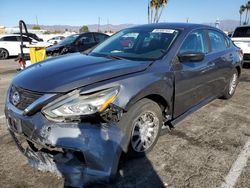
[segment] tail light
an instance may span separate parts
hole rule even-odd
[[[243,59],[244,54],[242,49],[240,49],[240,55]]]

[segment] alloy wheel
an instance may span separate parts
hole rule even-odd
[[[0,49],[0,59],[6,59],[8,56],[8,52],[6,50],[2,49]]]
[[[231,96],[234,92],[236,88],[237,84],[238,77],[237,73],[234,73],[230,81],[229,89],[229,93]]]
[[[159,130],[159,120],[157,116],[154,113],[150,112],[146,112],[142,114],[134,121],[133,125],[133,129],[131,139],[131,144],[134,151],[139,152],[145,152],[154,142],[157,137],[157,134]]]

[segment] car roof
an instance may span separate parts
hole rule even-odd
[[[206,25],[201,24],[187,23],[152,23],[154,24],[149,24],[141,25],[130,27],[131,28],[139,28],[137,29],[141,28],[154,29],[179,29],[184,30],[188,29],[189,30],[197,28],[206,28],[215,29],[217,28]]]
[[[236,29],[239,28],[243,28],[250,27],[250,25],[243,25],[245,26],[240,26],[236,27]]]
[[[20,36],[20,34],[2,34],[4,35],[0,35],[0,37],[4,37],[15,36]]]
[[[80,35],[78,36],[89,33],[94,34],[101,34],[109,36],[107,34],[99,32],[83,32],[78,34]]]

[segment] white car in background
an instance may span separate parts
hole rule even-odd
[[[11,34],[9,35],[1,35],[0,38],[0,59],[6,59],[10,56],[17,56],[20,52],[20,46],[21,42],[20,39],[20,35],[16,34]],[[29,40],[33,40],[27,37],[23,37],[23,39],[24,45],[25,45],[29,44]],[[29,52],[28,48],[24,48],[24,53],[29,53]]]
[[[237,47],[241,48],[241,49],[243,53],[243,62],[246,63],[250,63],[250,26],[239,26],[241,27],[237,27],[233,33],[231,38],[234,43]]]
[[[20,44],[21,46],[21,36],[18,34],[10,34],[6,35],[0,35],[0,60],[2,59],[6,59],[10,56],[19,56],[17,55],[21,53]],[[34,39],[31,38],[26,36],[23,36],[23,43],[24,45],[28,45],[30,40],[32,43],[33,44],[39,44],[42,46],[47,47],[51,45],[50,43],[43,42],[39,42]],[[23,48],[23,52],[29,54],[29,48]]]
[[[53,44],[57,44],[66,37],[63,36],[57,36],[52,38],[48,40],[47,41],[47,42],[52,44],[55,45]]]

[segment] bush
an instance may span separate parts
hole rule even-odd
[[[79,30],[80,33],[85,32],[89,32],[88,26],[82,26]]]

